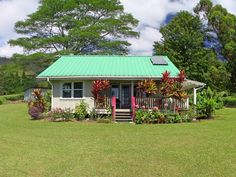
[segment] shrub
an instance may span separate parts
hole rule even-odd
[[[51,109],[51,91],[48,91],[44,93],[43,98],[44,96],[45,106],[45,111],[50,111]]]
[[[28,112],[32,119],[41,119],[43,117],[42,114],[43,112],[41,108],[39,107],[34,106],[30,106]]]
[[[213,113],[217,107],[217,103],[216,98],[214,94],[210,88],[209,86],[208,88],[204,90],[204,91],[197,95],[198,96],[197,111],[199,115],[207,118],[213,117],[212,116]]]
[[[135,122],[136,124],[140,124],[144,123],[145,117],[145,111],[143,109],[139,109],[136,111]]]
[[[45,110],[45,101],[43,96],[42,95],[41,89],[35,89],[32,94],[34,98],[28,103],[28,107],[29,107],[28,113],[30,114],[31,118],[36,119],[40,118],[40,116]],[[38,113],[35,113],[36,112]]]
[[[89,116],[89,118],[93,120],[96,120],[97,119],[99,115],[97,113],[95,108],[94,108],[90,111]]]
[[[4,104],[6,101],[7,100],[3,97],[0,97],[0,105]]]
[[[142,109],[138,109],[136,112],[135,122],[136,124],[149,123],[165,123],[165,122],[164,118],[165,120],[164,114],[160,112],[160,111],[156,109],[150,110]]]
[[[88,104],[83,101],[78,105],[76,105],[75,110],[75,118],[77,118],[79,120],[84,120],[88,114],[88,110],[87,112],[88,108]]]
[[[236,97],[230,96],[229,97],[225,97],[224,100],[224,105],[228,107],[236,107]]]
[[[23,100],[24,96],[23,94],[17,94],[13,95],[5,95],[4,98],[9,101],[16,101]]]
[[[190,122],[196,117],[196,113],[195,115],[193,109],[188,110],[190,111],[178,113],[168,112],[161,112],[158,110],[157,110],[154,108],[153,110],[139,109],[136,112],[135,122],[136,124],[149,123],[155,124],[156,123],[160,124],[167,123],[175,123]]]
[[[48,111],[47,118],[48,118],[54,121],[66,121],[70,120],[74,118],[74,114],[72,110],[68,108],[64,109],[58,108],[56,108],[54,109],[49,112]]]

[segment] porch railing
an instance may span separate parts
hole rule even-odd
[[[136,97],[136,99],[135,101],[137,106],[142,107],[142,106],[148,109],[153,109],[151,108],[158,107],[160,109],[177,110],[175,109],[183,110],[187,110],[188,108],[189,102],[189,98],[184,99],[180,100],[175,98],[153,98],[155,97],[144,98]]]
[[[109,97],[106,97],[99,99],[95,101],[95,109],[106,109],[111,107],[111,98]]]

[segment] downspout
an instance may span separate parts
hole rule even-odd
[[[193,102],[194,105],[194,112],[196,113],[197,97],[197,90],[203,89],[206,85],[205,83],[203,86],[196,88],[194,88],[194,101],[193,99],[194,103]]]
[[[48,76],[47,78],[47,82],[51,85],[51,110],[53,107],[53,85],[50,80]]]

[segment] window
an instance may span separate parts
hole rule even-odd
[[[74,98],[82,98],[83,96],[83,83],[81,82],[77,82],[75,83],[74,84]]]
[[[83,96],[83,83],[81,82],[73,82],[71,83],[64,83],[62,87],[62,97],[65,98],[82,98]]]
[[[71,98],[72,96],[72,83],[64,83],[63,86],[63,98]]]

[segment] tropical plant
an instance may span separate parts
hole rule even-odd
[[[186,75],[184,70],[181,70],[180,73],[179,73],[177,78],[174,78],[172,90],[173,89],[171,92],[173,93],[170,93],[173,97],[178,99],[181,100],[187,96],[187,94],[183,89],[183,83],[186,79]]]
[[[33,99],[31,101],[30,100],[28,104],[29,110],[28,112],[34,120],[35,119],[41,118],[41,114],[45,111],[45,101],[43,96],[42,93],[41,89],[35,89],[32,94],[33,95]]]
[[[79,103],[81,104],[76,105],[75,110],[75,118],[77,118],[79,120],[84,120],[88,114],[88,108],[89,108],[88,104],[83,101],[81,102]]]
[[[162,96],[167,97],[171,96],[173,91],[173,87],[174,81],[171,77],[170,79],[170,72],[166,71],[162,74],[162,76],[160,86],[160,92]]]
[[[147,96],[153,95],[158,93],[157,83],[153,80],[151,79],[147,80],[140,81],[139,80],[138,85],[137,89],[138,89],[142,92],[146,93]]]
[[[197,95],[198,102],[197,105],[197,110],[199,115],[207,118],[211,118],[212,117],[215,110],[217,106],[216,98],[215,97],[214,93],[209,86],[208,88],[203,91]]]
[[[96,105],[99,105],[104,108],[106,108],[110,105],[105,105],[106,102],[105,101],[107,97],[107,93],[110,87],[111,87],[110,82],[111,81],[105,80],[95,80],[97,81],[93,81],[92,84],[91,92],[92,92],[94,100],[95,100]]]

